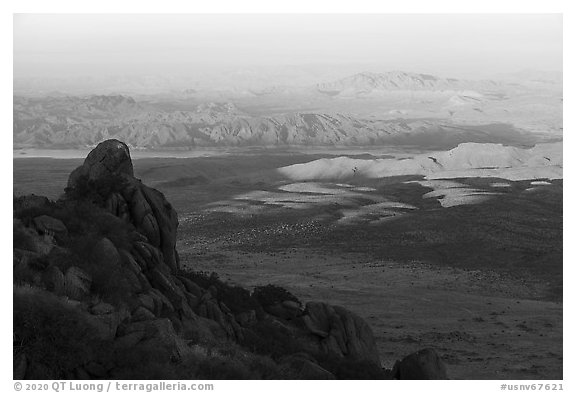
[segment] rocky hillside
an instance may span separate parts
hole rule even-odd
[[[382,368],[370,326],[360,317],[342,307],[316,302],[303,302],[284,289],[271,285],[256,288],[252,291],[222,282],[217,275],[182,269],[175,246],[178,215],[161,193],[135,179],[128,146],[117,140],[108,140],[99,144],[70,176],[68,186],[58,201],[32,195],[14,199],[14,348],[14,379],[363,379],[381,379],[446,378],[446,371],[437,354],[430,350],[419,351],[396,363],[392,371]]]

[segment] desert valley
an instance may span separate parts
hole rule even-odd
[[[109,86],[104,82],[57,92],[54,82],[15,81],[13,145],[14,198],[33,193],[57,200],[70,184],[69,175],[98,143],[112,138],[129,146],[136,179],[162,193],[178,214],[176,245],[182,267],[198,272],[214,272],[225,282],[250,289],[272,284],[286,289],[300,300],[326,302],[348,308],[371,325],[381,367],[392,369],[396,360],[425,347],[437,351],[451,379],[563,379],[562,326],[562,226],[563,220],[562,77],[555,74],[526,73],[487,80],[469,80],[398,71],[376,73],[362,72],[316,83],[267,86],[264,82],[228,89],[208,89],[197,83],[192,88],[161,90],[157,80],[117,79]]]

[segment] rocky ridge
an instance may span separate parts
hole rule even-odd
[[[342,307],[316,302],[302,303],[287,291],[273,286],[256,288],[253,293],[221,282],[216,276],[182,270],[175,247],[178,222],[177,213],[159,191],[148,187],[134,177],[129,148],[119,140],[108,140],[99,144],[87,157],[84,164],[71,173],[65,194],[56,203],[38,195],[21,197],[14,200],[14,379],[29,379],[232,378],[302,378],[306,379],[363,378],[447,378],[437,354],[428,352],[414,354],[397,364],[393,371],[382,369],[371,328],[363,319]]]

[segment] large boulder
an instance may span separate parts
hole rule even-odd
[[[58,267],[51,265],[43,272],[42,282],[43,282],[46,289],[50,291],[60,295],[65,293],[66,279],[62,271]]]
[[[152,188],[142,186],[142,191],[152,210],[153,216],[158,227],[159,235],[159,246],[164,256],[164,261],[171,269],[179,268],[179,258],[175,247],[178,223],[178,217],[176,212],[165,198],[162,193]]]
[[[92,279],[89,274],[88,274],[81,269],[75,266],[69,267],[64,275],[64,283],[65,293],[70,299],[78,300],[90,294],[90,288],[92,283]]]
[[[141,345],[145,344],[155,348],[160,352],[165,352],[175,359],[181,359],[192,353],[186,342],[176,332],[172,323],[169,319],[163,318],[159,319],[138,321],[127,325],[122,330],[120,338],[125,337],[137,337]],[[119,341],[125,346],[125,339]]]
[[[433,349],[424,349],[417,352],[410,354],[400,361],[397,361],[393,368],[393,378],[401,380],[437,380],[448,379],[446,368],[439,356]]]
[[[120,254],[118,250],[112,242],[112,241],[105,237],[104,237],[96,244],[93,250],[93,255],[95,260],[100,261],[107,261],[109,266],[117,266],[121,265],[121,258]]]
[[[130,214],[129,207],[126,201],[121,194],[117,193],[112,193],[109,197],[106,202],[106,209],[111,213],[125,221],[130,221]]]
[[[132,178],[134,175],[132,163],[128,146],[124,143],[115,139],[111,139],[102,142],[88,154],[83,164],[72,172],[68,181],[68,187],[73,187],[81,176],[85,176],[90,180],[96,180],[114,175],[125,175]]]
[[[98,315],[89,314],[87,317],[94,330],[94,338],[106,341],[113,340],[117,335],[120,326],[129,319],[130,315],[127,310],[121,308],[120,310]]]
[[[353,313],[342,307],[329,305],[329,304],[317,302],[309,302],[306,305],[302,319],[308,331],[319,339],[320,347],[325,353],[352,359],[368,361],[375,364],[380,365],[380,361],[372,330],[368,324],[361,318]]]
[[[34,225],[39,233],[53,236],[67,233],[67,229],[65,225],[59,220],[55,218],[51,217],[47,215],[42,215],[34,218],[33,221]]]
[[[53,238],[50,236],[40,236],[37,231],[24,225],[22,221],[18,219],[13,219],[13,231],[14,235],[13,242],[14,249],[24,250],[35,253],[41,256],[48,255],[54,246]]]

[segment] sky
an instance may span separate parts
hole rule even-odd
[[[434,73],[442,76],[465,77],[481,77],[524,70],[562,71],[562,14],[302,14],[178,14],[15,14],[14,19],[14,76],[18,78],[35,77],[65,77],[125,75],[148,75],[189,76],[200,70],[217,70],[221,68],[250,67],[270,68],[290,66],[323,67],[345,67],[351,65],[369,65],[372,71],[401,70]]]

